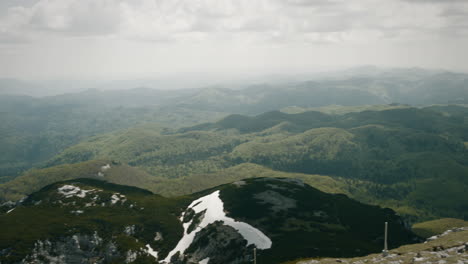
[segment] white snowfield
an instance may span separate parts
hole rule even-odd
[[[102,172],[103,171],[105,171],[111,168],[110,164],[107,164],[101,167]]]
[[[198,263],[201,264],[208,264],[210,258],[206,258],[202,260]]]
[[[220,191],[219,190],[200,198],[192,202],[187,209],[192,208],[196,214],[206,210],[206,211],[202,220],[196,229],[189,234],[187,231],[193,220],[187,223],[183,224],[184,230],[184,235],[177,245],[168,255],[164,260],[160,261],[160,263],[170,263],[170,259],[179,251],[182,255],[193,241],[197,233],[210,224],[216,221],[223,221],[225,225],[231,226],[239,232],[247,241],[249,245],[254,244],[259,249],[267,249],[272,247],[272,240],[269,238],[259,230],[246,223],[235,221],[234,219],[227,217],[224,211],[224,205],[219,196]],[[183,214],[181,218],[183,220]]]
[[[126,195],[123,195],[119,193],[114,193],[111,197],[111,203],[114,204],[115,204],[120,201],[123,203],[127,200],[125,196]]]
[[[153,250],[153,249],[148,243],[146,246],[146,252],[155,258],[158,259],[158,252]]]
[[[77,197],[82,198],[86,197],[86,193],[91,193],[97,191],[93,189],[91,190],[83,190],[77,186],[71,185],[65,185],[63,186],[58,188],[58,192],[63,195],[66,197],[64,198],[68,198],[76,196]]]

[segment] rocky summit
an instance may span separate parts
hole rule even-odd
[[[280,263],[300,258],[323,257],[356,257],[381,251],[384,241],[384,221],[389,223],[389,247],[395,248],[404,244],[417,242],[419,238],[410,231],[400,217],[391,210],[363,204],[340,194],[326,194],[298,180],[283,178],[252,178],[223,185],[186,196],[166,198],[138,188],[112,184],[99,180],[79,179],[51,184],[30,195],[20,203],[9,207],[0,214],[0,224],[3,228],[0,241],[0,263],[166,263],[183,264],[196,263],[213,264],[224,263],[228,264],[249,263],[253,260],[255,249],[257,263]]]

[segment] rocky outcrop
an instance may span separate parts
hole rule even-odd
[[[183,263],[197,263],[205,259],[209,258],[208,263],[218,263],[233,264],[244,263],[251,259],[254,246],[253,245],[247,246],[247,242],[237,230],[230,226],[224,225],[222,222],[218,221],[209,225],[204,229],[197,233],[192,244],[185,253],[186,256]]]
[[[45,240],[36,242],[31,253],[23,259],[21,263],[27,264],[38,263],[64,264],[73,263],[106,263],[118,260],[123,257],[117,249],[116,245],[112,242],[104,242],[102,238],[96,233],[92,235],[86,235],[76,234],[72,236],[65,237],[55,241]]]

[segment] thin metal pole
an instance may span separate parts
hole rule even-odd
[[[258,263],[256,261],[256,250],[255,246],[253,250],[254,254],[254,264]]]
[[[385,237],[384,250],[387,251],[388,249],[387,241],[388,233],[388,222],[385,222]]]
[[[385,258],[388,254],[388,247],[387,243],[388,231],[388,222],[385,222],[385,227],[384,244],[384,251],[383,249],[382,254]]]

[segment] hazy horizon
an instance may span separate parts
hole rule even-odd
[[[430,0],[352,1],[330,0],[289,0],[285,1],[275,0],[234,1],[220,0],[189,1],[147,0],[130,1],[120,0],[3,0],[0,4],[0,78],[31,80],[123,80],[172,76],[179,74],[211,73],[215,75],[239,76],[249,73],[256,75],[305,73],[366,65],[406,68],[417,67],[462,72],[468,72],[468,53],[464,50],[468,43],[468,2],[459,0],[446,1]]]

